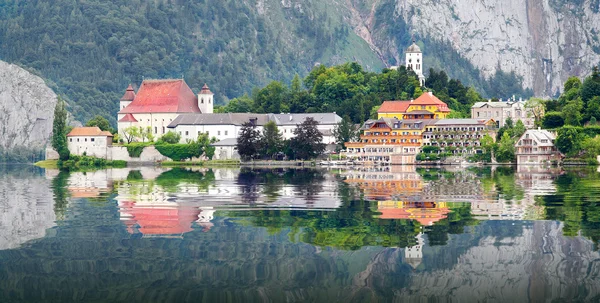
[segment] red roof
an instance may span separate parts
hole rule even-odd
[[[117,122],[138,122],[137,118],[136,120],[135,117],[131,114],[129,113],[127,114],[122,118]]]
[[[71,130],[71,131],[67,136],[67,137],[76,136],[104,136],[111,137],[113,136],[110,132],[106,131],[101,131],[101,129],[97,127],[76,127]]]
[[[412,102],[412,104],[417,105],[436,105],[438,106],[438,110],[442,112],[450,112],[450,109],[448,109],[447,104],[442,101],[430,92],[425,92],[427,93],[424,93],[418,98]]]
[[[135,93],[133,88],[131,84],[130,84],[127,89],[125,93],[121,99],[119,100],[122,101],[133,101],[135,97]]]
[[[139,90],[132,103],[120,111],[119,114],[152,113],[201,113],[197,103],[197,97],[183,79],[170,79],[166,80],[144,80],[141,85]]]
[[[384,101],[380,108],[379,107],[378,113],[403,113],[407,110],[411,103],[411,101]]]
[[[134,232],[132,228],[137,222],[139,232],[145,235],[164,235],[181,234],[189,232],[193,230],[192,225],[198,218],[200,212],[199,208],[186,206],[170,207],[137,206],[135,202],[122,203],[120,212],[125,213],[128,218],[125,223],[128,227],[130,233]]]

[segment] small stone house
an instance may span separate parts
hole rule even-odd
[[[554,144],[556,138],[554,134],[546,130],[538,129],[528,130],[520,137],[515,146],[516,149],[517,165],[528,164],[548,164],[554,161],[558,161],[562,158],[562,154],[557,149]]]
[[[113,135],[107,131],[103,131],[97,127],[75,127],[67,136],[68,148],[71,154],[80,156],[84,155],[106,159],[110,152],[110,148],[112,144]]]

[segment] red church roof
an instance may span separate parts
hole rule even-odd
[[[384,101],[380,108],[379,107],[378,113],[403,113],[407,110],[411,103],[411,101]]]
[[[130,84],[127,89],[125,93],[121,99],[119,100],[122,101],[133,101],[135,97],[135,93],[133,88],[131,84]]]
[[[197,103],[197,97],[183,79],[171,79],[167,80],[144,80],[141,85],[139,90],[132,103],[119,112],[121,114],[149,113],[201,113]]]
[[[189,232],[193,230],[192,225],[198,218],[200,212],[199,208],[187,206],[167,207],[137,206],[135,201],[126,201],[121,206],[120,212],[124,213],[127,219],[124,223],[128,226],[128,232],[134,233],[133,227],[137,224],[139,232],[145,235],[166,235],[181,234]]]
[[[129,113],[127,114],[122,118],[117,122],[138,122],[137,118],[136,120],[135,117],[131,114]]]

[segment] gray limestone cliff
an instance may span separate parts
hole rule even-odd
[[[57,96],[46,84],[43,79],[27,71],[19,66],[0,61],[0,149],[10,151],[15,148],[37,149],[41,150],[49,141],[52,130],[54,110],[57,100]]]
[[[488,77],[494,74],[498,68],[506,72],[514,71],[523,78],[523,87],[532,88],[537,96],[552,96],[561,90],[564,82],[570,76],[585,76],[591,72],[591,67],[600,63],[600,0],[563,1],[559,0],[407,0],[373,0],[351,1],[350,9],[361,13],[354,13],[351,22],[356,33],[371,45],[372,49],[384,60],[394,58],[398,62],[403,62],[403,53],[396,43],[391,43],[398,38],[385,35],[383,28],[376,28],[373,20],[380,5],[392,3],[396,20],[377,20],[388,27],[402,19],[407,23],[410,31],[437,41],[450,43],[455,50],[478,68],[484,76]]]

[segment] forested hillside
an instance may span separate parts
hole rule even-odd
[[[28,1],[6,0],[0,2],[0,60],[18,64],[43,77],[54,90],[65,97],[74,116],[83,122],[100,113],[114,123],[118,100],[129,83],[139,85],[143,78],[183,78],[196,92],[206,82],[216,94],[217,103],[222,103],[275,80],[289,83],[295,74],[306,76],[317,63],[332,65],[355,60],[367,70],[380,72],[386,63],[395,63],[372,50],[367,43],[356,35],[350,25],[346,5],[335,1],[299,0],[294,1],[176,0],[152,1],[130,0],[34,0]],[[456,52],[433,39],[423,38],[420,43],[424,48],[426,59],[438,68],[453,63],[448,74],[474,86],[485,96],[524,94],[516,77],[500,74],[502,82],[490,84],[478,76],[478,71]],[[402,37],[396,40],[398,52],[403,52],[409,41],[409,28],[401,22],[386,23],[386,7],[382,6],[378,11],[378,21],[386,34]]]

